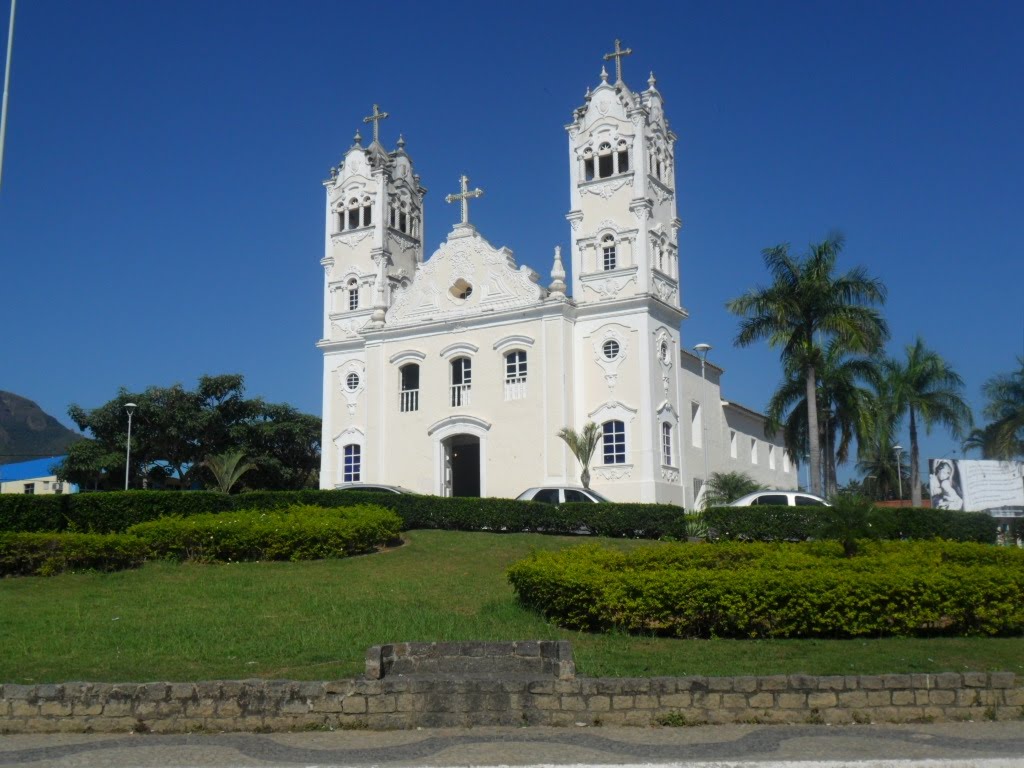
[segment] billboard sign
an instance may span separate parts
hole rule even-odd
[[[964,511],[981,511],[1001,507],[1024,507],[1024,462],[987,460],[958,460],[942,458],[929,460],[929,487],[933,508]]]

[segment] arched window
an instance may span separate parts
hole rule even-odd
[[[360,482],[361,478],[361,447],[357,444],[344,445],[343,452],[343,482]]]
[[[599,178],[605,178],[610,177],[613,173],[613,161],[611,144],[607,142],[603,142],[599,145],[598,152],[598,174]]]
[[[508,353],[505,357],[506,370],[505,377],[505,400],[522,399],[526,397],[527,367],[527,354],[525,350],[515,350]]]
[[[601,238],[602,266],[603,270],[607,271],[616,269],[617,265],[617,258],[616,245],[614,235],[607,234]]]
[[[389,207],[389,222],[391,228],[395,228],[397,223],[397,211],[396,202],[393,198]]]
[[[458,357],[451,361],[451,407],[469,406],[470,402],[470,392],[472,380],[471,361],[469,357]]]
[[[401,232],[407,232],[408,220],[407,208],[406,204],[403,200],[400,204],[398,219],[398,227]]]
[[[612,420],[602,424],[603,442],[603,452],[604,464],[625,464],[625,431],[623,421]]]
[[[595,177],[595,167],[593,153],[592,149],[588,147],[584,151],[583,155],[584,171],[584,181],[592,181]]]
[[[350,311],[358,309],[359,305],[358,283],[355,279],[351,279],[348,283],[347,287],[348,301],[348,307]]]
[[[355,229],[360,226],[359,221],[360,212],[359,203],[356,198],[352,198],[349,202],[348,207],[348,214],[347,229]]]
[[[661,428],[662,440],[662,464],[668,466],[672,466],[672,425],[668,422],[662,422]]]
[[[362,211],[362,226],[366,227],[372,224],[372,199],[368,196],[363,198]]]
[[[405,412],[418,411],[418,402],[420,371],[419,365],[415,363],[411,363],[400,367],[401,386],[400,399],[400,411]]]
[[[626,173],[629,169],[629,157],[627,143],[623,140],[619,140],[617,147],[617,173]]]

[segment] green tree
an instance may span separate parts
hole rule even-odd
[[[254,468],[253,464],[244,462],[245,453],[239,450],[235,450],[208,457],[203,463],[213,477],[219,491],[229,493],[243,475]]]
[[[872,358],[848,355],[834,338],[818,356],[820,363],[816,372],[818,381],[816,396],[818,410],[819,442],[822,458],[823,483],[826,497],[837,493],[837,468],[848,461],[854,439],[859,445],[870,428],[873,394],[865,384],[876,384],[879,378],[879,367]],[[769,432],[782,428],[785,445],[791,456],[801,456],[807,449],[808,409],[804,374],[798,365],[790,364],[785,367],[786,377],[769,402],[766,411]]]
[[[735,344],[741,348],[763,339],[772,347],[780,348],[784,366],[803,372],[807,417],[807,433],[812,491],[821,495],[819,411],[817,400],[818,372],[822,366],[823,344],[835,340],[850,353],[874,354],[888,337],[887,325],[872,305],[885,303],[886,289],[879,279],[869,277],[861,266],[839,276],[834,275],[837,258],[845,242],[841,235],[833,234],[823,242],[811,245],[804,257],[791,257],[788,245],[779,245],[761,252],[772,279],[771,285],[754,289],[726,304],[730,311],[742,317]]]
[[[908,416],[910,444],[910,482],[913,506],[920,507],[922,502],[921,482],[919,475],[919,450],[918,423],[922,423],[927,434],[936,425],[943,425],[958,439],[972,424],[971,410],[962,397],[963,382],[960,376],[935,352],[926,347],[919,336],[912,345],[905,347],[905,360],[888,359],[884,364],[887,391],[890,398],[892,411],[897,417]]]
[[[601,428],[595,423],[591,421],[586,423],[579,432],[567,427],[560,429],[557,436],[563,440],[577,459],[582,467],[580,478],[583,487],[589,489],[590,476],[589,467],[593,455],[601,438]]]
[[[707,509],[711,507],[726,505],[747,494],[755,491],[762,490],[764,486],[758,483],[748,474],[741,472],[713,472],[704,488],[702,509]]]
[[[258,414],[240,425],[235,431],[236,443],[244,448],[256,468],[246,476],[245,484],[250,487],[273,490],[298,490],[309,486],[319,471],[322,433],[322,423],[319,417],[302,413],[290,405],[261,403]]]
[[[979,449],[983,458],[1008,460],[1024,456],[1024,358],[1018,358],[1019,369],[1013,373],[998,375],[988,380],[982,388],[987,401],[983,414],[991,422],[981,429],[974,429],[963,444],[964,450]]]
[[[247,478],[248,487],[274,489],[301,488],[319,463],[320,418],[299,412],[289,405],[268,403],[245,397],[244,378],[237,374],[201,377],[195,390],[189,390],[178,384],[168,387],[152,386],[141,392],[130,392],[122,387],[114,399],[90,411],[74,404],[69,409],[69,415],[82,430],[89,430],[106,455],[120,456],[119,465],[123,473],[127,436],[126,402],[136,402],[132,425],[130,477],[134,486],[142,477],[152,480],[167,476],[178,477],[183,488],[190,488],[200,480],[204,458],[235,450],[244,451],[257,466]]]
[[[125,456],[123,452],[111,452],[97,440],[83,439],[68,446],[65,458],[51,469],[59,481],[77,484],[82,490],[111,490],[122,486],[117,483],[118,478],[123,478]]]

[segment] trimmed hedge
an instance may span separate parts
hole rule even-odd
[[[134,525],[127,532],[145,542],[155,556],[205,562],[219,561],[302,560],[341,557],[374,551],[378,547],[398,539],[402,521],[392,512],[375,505],[366,504],[342,508],[327,508],[315,506],[294,506],[279,510],[234,511],[185,517],[173,516]]]
[[[51,576],[68,571],[89,570],[112,571],[140,566],[150,554],[149,546],[143,541],[131,535],[119,534],[6,532],[0,532],[0,576],[21,575],[34,575]]]
[[[863,542],[861,556],[846,558],[838,542],[817,542],[796,544],[724,542],[715,546],[675,544],[645,547],[625,554],[590,545],[556,552],[537,553],[509,568],[508,577],[521,601],[566,628],[581,630],[620,630],[683,637],[838,638],[892,635],[1006,635],[1024,632],[1024,551],[966,543],[921,541],[913,542]]]
[[[775,541],[799,541],[830,538],[830,531],[836,527],[835,512],[832,508],[813,506],[780,506],[759,505],[747,507],[714,507],[704,512],[711,538],[718,540]],[[903,539],[928,539],[939,538],[953,541],[995,543],[998,525],[996,520],[986,513],[971,513],[922,508],[901,507],[897,508],[873,507],[867,517],[868,528],[864,533],[865,537],[894,540]]]
[[[244,509],[274,510],[299,505],[335,508],[360,503],[372,503],[394,511],[402,520],[403,529],[485,530],[495,532],[536,532],[566,535],[585,533],[609,537],[686,539],[686,514],[678,506],[658,504],[566,504],[556,507],[541,503],[494,498],[453,498],[344,490],[253,491],[233,496],[215,492],[136,491],[48,496],[0,495],[0,530],[121,532],[135,524],[170,516],[182,517]],[[835,528],[828,507],[714,507],[703,514],[713,538],[772,541],[828,538],[830,530]],[[870,530],[864,534],[883,539],[918,539],[935,538],[992,543],[996,538],[997,522],[987,514],[915,508],[874,508],[869,514]]]

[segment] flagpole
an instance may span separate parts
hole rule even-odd
[[[9,30],[6,58],[5,76],[2,103],[2,109],[0,109],[0,186],[2,186],[2,177],[6,129],[11,73],[16,0],[11,0],[11,6]]]

